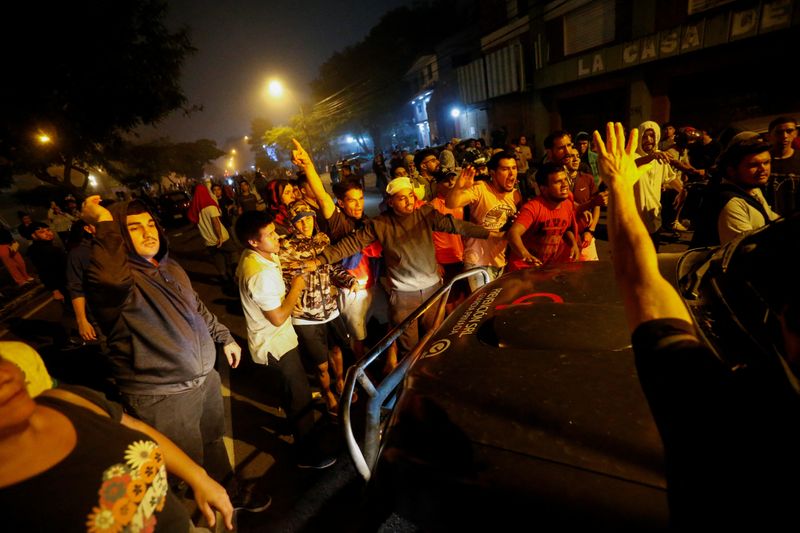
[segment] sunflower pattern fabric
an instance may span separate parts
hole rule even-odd
[[[138,440],[130,444],[125,452],[125,462],[113,465],[104,471],[101,487],[98,491],[98,505],[93,508],[87,519],[87,531],[91,533],[147,533],[155,531],[156,519],[155,513],[163,510],[168,489],[166,471],[162,452],[153,441]]]
[[[42,395],[36,396],[36,402],[65,416],[75,429],[76,441],[73,449],[61,460],[44,471],[12,485],[0,488],[0,507],[3,511],[2,531],[17,532],[51,531],[62,533],[188,533],[191,522],[187,509],[169,488],[163,450],[148,435],[120,424],[122,406],[106,399],[98,393],[82,387],[68,386],[70,391],[101,407],[110,416],[103,416],[82,406],[58,398]]]

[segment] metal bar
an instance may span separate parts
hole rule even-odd
[[[482,276],[485,284],[490,282],[490,275],[485,269],[475,268],[458,274],[446,285],[441,287],[401,323],[384,336],[370,352],[358,362],[348,369],[342,397],[341,410],[345,440],[350,455],[359,474],[368,482],[377,460],[380,442],[380,424],[381,410],[386,400],[400,384],[425,345],[437,330],[440,322],[437,318],[435,325],[418,343],[379,384],[375,386],[366,374],[365,369],[377,359],[409,326],[437,302],[443,306],[446,301],[453,284],[457,281],[478,275]],[[363,449],[358,443],[353,431],[351,415],[351,407],[356,381],[361,385],[368,397],[366,401],[366,419]]]

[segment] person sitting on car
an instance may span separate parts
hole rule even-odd
[[[741,327],[740,317],[731,317],[734,301],[710,310],[704,327],[726,327],[728,339],[716,338],[713,350],[708,337],[700,336],[680,295],[660,273],[656,253],[634,202],[634,185],[638,177],[634,163],[638,135],[634,128],[626,145],[622,124],[608,124],[605,143],[598,132],[593,133],[599,150],[599,169],[609,191],[608,224],[614,270],[631,330],[638,374],[664,443],[671,525],[680,529],[767,530],[795,522],[800,490],[797,480],[800,473],[800,426],[797,422],[800,409],[800,285],[794,263],[785,259],[784,245],[800,240],[800,217],[768,230],[782,230],[771,249],[751,245],[725,250],[739,254],[758,252],[759,260],[737,274],[730,253],[725,259],[727,277],[718,281],[733,284],[728,292],[751,303],[740,309],[761,309],[754,323],[764,325],[760,330]],[[718,297],[721,288],[717,283],[712,292]],[[747,364],[731,362],[744,356]],[[766,273],[753,273],[762,264]]]

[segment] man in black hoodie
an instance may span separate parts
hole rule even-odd
[[[219,375],[214,368],[216,357],[215,342],[222,344],[229,364],[235,369],[240,362],[241,350],[228,329],[207,309],[193,289],[186,273],[175,261],[169,259],[167,238],[144,205],[140,201],[118,202],[106,208],[100,205],[100,196],[91,196],[84,204],[81,218],[97,227],[87,277],[89,302],[102,330],[106,333],[112,372],[124,403],[134,415],[155,427],[171,439],[221,484],[232,472],[223,442],[224,414]]]

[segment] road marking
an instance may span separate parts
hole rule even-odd
[[[26,319],[31,318],[31,316],[39,311],[53,300],[52,295],[46,300],[37,306],[27,313],[21,318]],[[1,330],[0,331],[0,338],[6,335],[10,330],[6,328]]]

